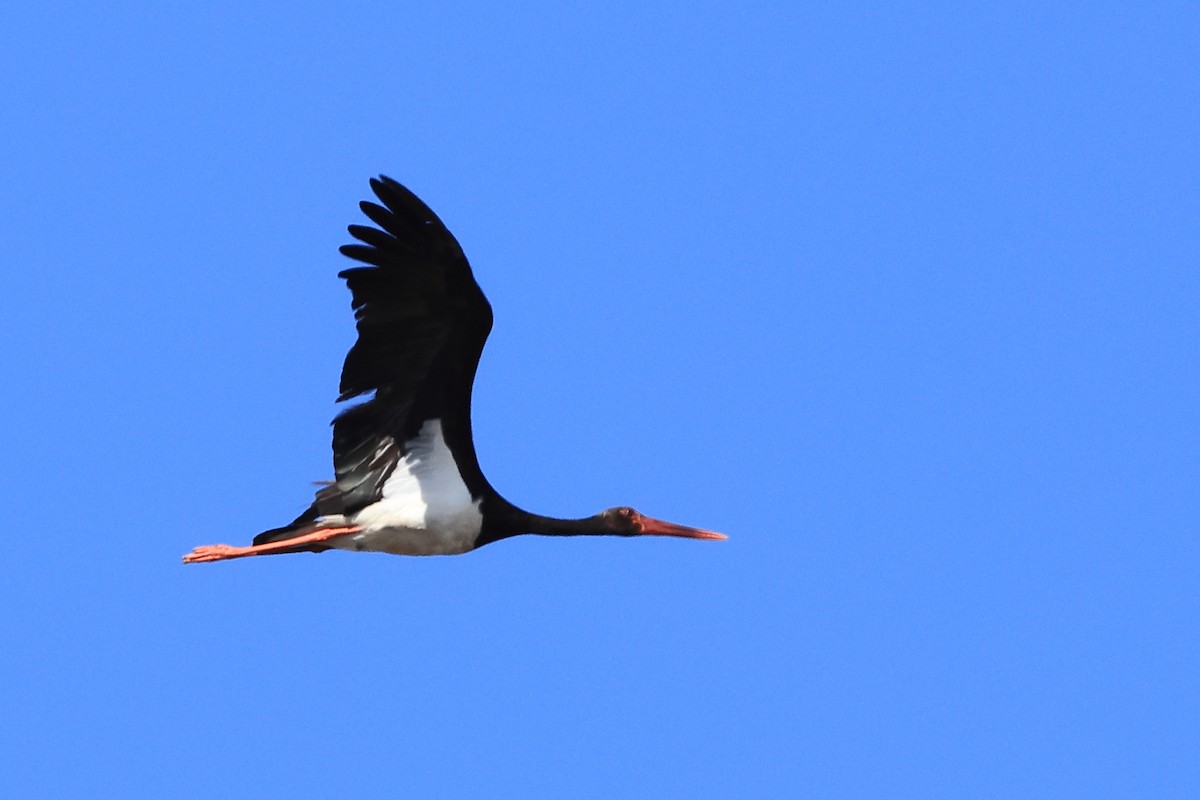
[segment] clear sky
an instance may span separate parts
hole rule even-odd
[[[15,3],[0,8],[0,199],[5,547],[0,566],[0,795],[6,798],[785,797],[1200,797],[1200,489],[1200,14],[1193,3],[530,3]],[[403,180],[438,212],[462,243],[497,315],[476,388],[476,437],[483,467],[499,491],[532,511],[578,517],[624,502],[655,516],[729,533],[730,541],[519,538],[458,557],[418,559],[330,552],[184,567],[179,557],[198,543],[240,542],[292,518],[331,471],[328,430],[342,357],[355,336],[337,248],[378,172]]]

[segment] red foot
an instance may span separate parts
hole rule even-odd
[[[250,549],[221,544],[196,547],[188,554],[183,557],[183,563],[198,563],[235,558],[249,553],[240,552]]]
[[[220,544],[197,547],[191,552],[183,557],[183,563],[202,563],[251,556],[266,555],[288,550],[294,546],[324,541],[350,534],[359,532],[359,527],[321,528],[293,538],[263,544],[242,547]]]

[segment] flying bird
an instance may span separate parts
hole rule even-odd
[[[459,554],[514,535],[652,535],[714,540],[727,538],[722,534],[650,518],[628,507],[614,507],[584,519],[559,519],[530,513],[510,503],[494,490],[480,469],[472,437],[470,407],[476,367],[494,319],[490,305],[478,286],[460,245],[434,212],[400,183],[383,176],[369,182],[380,204],[364,200],[359,208],[377,226],[349,225],[349,232],[358,242],[340,247],[340,253],[362,263],[338,273],[350,288],[358,335],[343,364],[338,402],[367,397],[339,413],[333,421],[334,480],[319,490],[311,506],[290,524],[260,533],[249,546],[211,545],[198,547],[182,558],[186,564],[254,556],[336,549],[410,555]]]

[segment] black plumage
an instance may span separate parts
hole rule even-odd
[[[404,453],[404,442],[411,440],[427,420],[442,419],[443,433],[471,495],[480,497],[491,489],[479,467],[471,433],[470,405],[476,367],[493,323],[492,308],[475,280],[462,248],[437,215],[407,188],[384,175],[369,182],[381,205],[363,200],[359,207],[380,229],[351,224],[347,231],[363,244],[342,245],[340,253],[365,264],[340,271],[350,290],[358,337],[344,360],[339,389],[339,403],[370,394],[369,399],[343,410],[333,421],[334,482],[318,491],[314,504],[290,525],[264,532],[254,539],[254,545],[286,538],[324,516],[349,514],[378,500],[384,482]]]
[[[474,278],[462,248],[433,211],[401,184],[382,176],[369,182],[379,202],[361,202],[360,209],[378,228],[354,224],[347,228],[356,242],[339,248],[342,254],[361,263],[339,272],[350,290],[358,335],[342,366],[338,402],[354,402],[333,419],[334,480],[318,491],[312,505],[289,525],[260,533],[249,548],[215,544],[196,548],[183,559],[190,563],[258,555],[344,548],[411,554],[457,553],[521,533],[553,535],[660,535],[719,540],[723,535],[650,518],[624,506],[581,519],[558,519],[529,513],[508,502],[489,485],[478,463],[471,432],[471,397],[476,368],[493,321],[492,309]]]

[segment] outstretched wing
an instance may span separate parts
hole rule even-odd
[[[476,283],[461,247],[439,218],[415,195],[395,180],[382,176],[370,184],[381,205],[363,201],[359,207],[377,227],[350,225],[348,231],[359,242],[340,247],[341,253],[364,264],[339,272],[351,291],[359,337],[345,359],[341,377],[339,402],[365,395],[372,397],[341,412],[333,422],[334,484],[318,493],[317,510],[321,515],[352,512],[376,500],[388,475],[427,420],[440,419],[444,438],[472,495],[479,496],[487,486],[476,460],[470,429],[471,391],[478,360],[492,325],[492,309]]]

